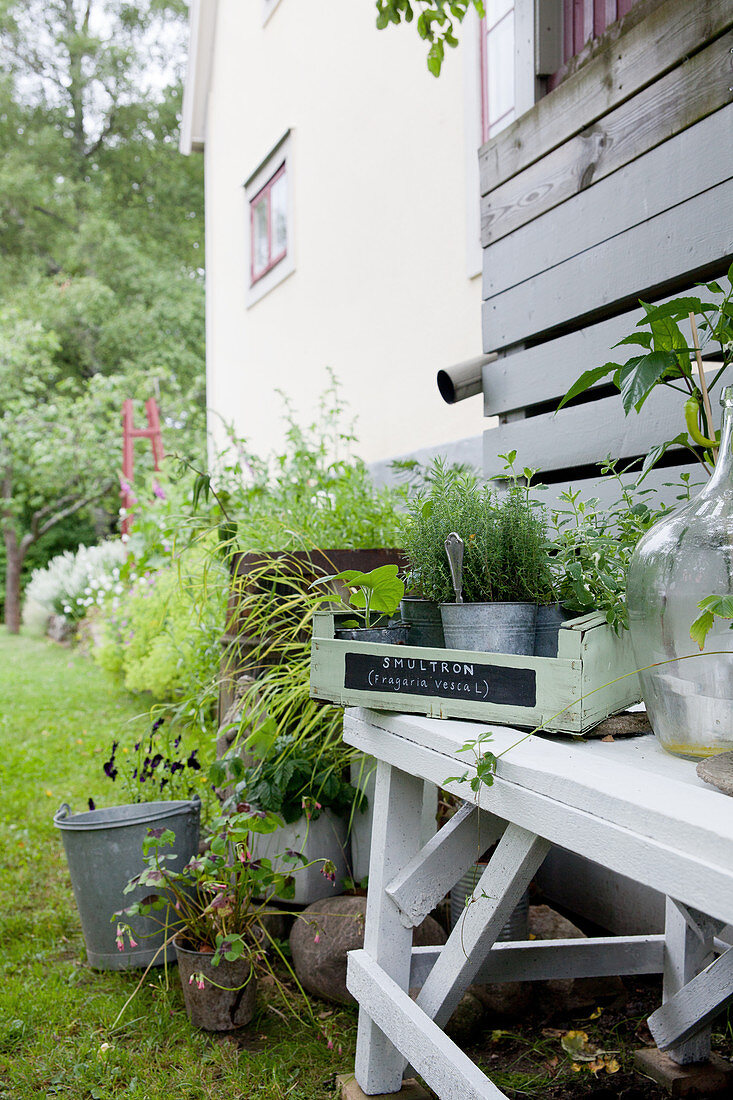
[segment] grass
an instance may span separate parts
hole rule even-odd
[[[61,842],[51,818],[63,801],[82,811],[91,795],[98,807],[125,800],[101,772],[112,742],[135,720],[147,727],[139,700],[113,688],[102,672],[81,654],[30,636],[10,637],[3,631],[0,635],[0,935],[4,961],[0,1010],[0,1100],[36,1100],[39,1096],[102,1100],[119,1097],[147,1100],[241,1098],[248,1100],[326,1100],[333,1096],[333,1076],[353,1065],[356,1013],[313,1002],[314,1020],[309,1020],[303,998],[292,988],[290,998],[301,1019],[286,1015],[274,990],[265,986],[258,995],[258,1013],[247,1031],[222,1039],[193,1029],[185,1016],[176,971],[153,972],[115,1031],[113,1022],[138,981],[139,974],[92,971],[85,963],[84,948]]]

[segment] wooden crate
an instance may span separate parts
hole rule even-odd
[[[641,691],[628,632],[618,637],[597,612],[571,620],[561,626],[557,658],[540,657],[353,642],[334,638],[334,620],[340,617],[331,613],[316,613],[311,653],[311,697],[345,706],[355,705],[439,717],[455,717],[583,735],[608,716],[640,701]]]

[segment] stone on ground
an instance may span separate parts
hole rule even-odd
[[[323,899],[312,904],[302,911],[291,932],[290,941],[294,967],[297,977],[307,991],[327,1000],[343,1004],[355,1002],[346,987],[346,974],[347,952],[363,947],[366,897],[342,896]],[[428,916],[413,932],[413,946],[443,945],[447,937],[437,921]]]

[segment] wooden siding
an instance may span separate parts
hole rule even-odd
[[[611,110],[682,63],[685,59],[729,29],[733,23],[733,11],[729,0],[669,0],[620,37],[612,36],[599,40],[600,51],[586,65],[480,150],[481,191],[484,195],[605,115]]]
[[[728,0],[666,0],[620,36],[610,31],[591,60],[481,150],[483,262],[483,351],[498,351],[501,358],[484,369],[485,414],[499,417],[499,426],[484,432],[484,466],[487,476],[502,473],[498,454],[516,448],[521,463],[539,467],[558,491],[570,481],[593,492],[592,465],[607,456],[632,460],[683,429],[678,394],[657,392],[640,415],[624,416],[619,399],[600,382],[587,401],[553,414],[556,403],[581,372],[624,355],[611,349],[641,318],[639,300],[656,302],[690,290],[702,278],[722,276],[733,258],[733,10]],[[688,465],[688,452],[678,451],[677,467],[657,472],[648,483],[654,488],[675,480]]]

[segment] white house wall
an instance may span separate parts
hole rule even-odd
[[[338,0],[281,0],[263,27],[262,0],[219,0],[206,128],[207,377],[212,429],[221,441],[221,418],[232,423],[260,454],[268,451],[282,439],[280,387],[291,397],[300,416],[309,414],[326,382],[326,366],[334,369],[357,420],[361,455],[370,461],[479,433],[483,425],[480,399],[446,407],[434,385],[437,370],[481,353],[481,280],[468,274],[478,255],[467,242],[467,195],[479,195],[466,145],[478,147],[479,134],[466,134],[466,116],[476,128],[478,115],[465,112],[465,82],[470,92],[478,63],[470,32],[447,58],[439,81],[427,73],[424,44],[412,26],[376,31],[373,3]],[[249,211],[243,185],[286,131],[291,131],[295,271],[249,308]]]

